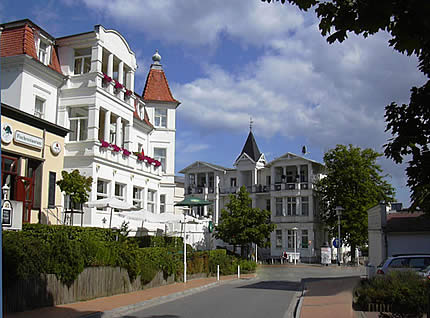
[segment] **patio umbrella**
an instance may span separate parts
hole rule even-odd
[[[175,206],[186,206],[190,207],[190,209],[195,206],[206,206],[212,204],[212,202],[196,197],[188,197],[181,201],[176,203]],[[187,280],[186,277],[186,271],[187,267],[186,262],[186,233],[185,229],[186,219],[185,221],[186,215],[184,211],[184,237],[183,241],[184,245],[184,282],[185,284]]]
[[[109,228],[111,228],[113,209],[117,209],[123,211],[128,210],[128,211],[137,209],[136,208],[136,207],[124,201],[120,200],[116,198],[103,198],[105,199],[101,199],[93,201],[87,202],[85,205],[91,208],[95,207],[98,208],[110,208],[110,219]]]

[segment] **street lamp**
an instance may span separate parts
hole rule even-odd
[[[295,227],[292,229],[294,232],[294,263],[296,266],[297,260],[297,233],[298,229],[299,228]]]
[[[342,212],[344,209],[340,206],[336,206],[335,210],[338,217],[338,239],[337,256],[337,262],[339,267],[340,265],[340,258],[341,240],[341,229],[340,220],[342,213]]]

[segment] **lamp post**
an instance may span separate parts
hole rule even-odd
[[[184,256],[183,260],[184,266],[184,283],[188,282],[187,281],[187,268],[186,251],[186,214],[184,211],[184,236],[183,240],[184,248],[183,247],[184,252]]]
[[[337,256],[337,261],[339,267],[340,265],[340,259],[341,241],[341,229],[340,220],[342,213],[342,212],[344,209],[340,206],[336,206],[335,211],[336,209],[336,214],[338,218],[338,239]]]
[[[296,258],[297,250],[297,233],[298,229],[299,228],[295,227],[292,229],[294,232],[294,262],[295,266],[297,262],[297,256]]]

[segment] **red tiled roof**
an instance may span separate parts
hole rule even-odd
[[[26,54],[38,60],[36,51],[34,35],[34,29],[27,23],[24,24],[17,27],[9,28],[11,29],[6,28],[2,31],[0,45],[0,57],[16,56],[17,55]],[[57,54],[55,49],[53,47],[51,62],[48,66],[59,73],[62,74]]]
[[[173,96],[171,92],[166,78],[163,69],[157,69],[151,68],[148,75],[143,93],[143,100],[148,101],[153,101],[174,102],[179,103]]]

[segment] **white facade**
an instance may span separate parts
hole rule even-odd
[[[271,244],[270,254],[263,257],[280,258],[285,252],[294,253],[294,235],[296,235],[297,250],[302,261],[316,261],[319,256],[321,246],[324,242],[324,232],[318,216],[318,207],[313,188],[313,183],[322,176],[323,168],[321,164],[303,157],[288,153],[268,163],[259,151],[251,132],[240,156],[236,159],[234,169],[223,167],[209,163],[197,161],[179,172],[185,174],[185,194],[201,197],[212,202],[213,205],[197,213],[204,218],[211,218],[215,224],[218,224],[221,210],[225,207],[229,200],[229,194],[237,192],[241,186],[245,186],[250,194],[253,207],[268,210],[272,212],[271,220],[276,224],[276,229],[270,236]],[[298,228],[297,232],[293,232],[293,228]]]
[[[102,25],[95,26],[94,31],[55,39],[27,19],[6,25],[17,34],[27,34],[24,42],[30,43],[25,54],[11,52],[10,56],[2,57],[2,101],[23,111],[57,124],[70,130],[65,140],[64,153],[64,169],[68,171],[79,169],[80,173],[93,179],[89,201],[110,197],[116,197],[153,214],[174,213],[175,185],[175,159],[176,109],[179,104],[171,94],[160,62],[161,58],[158,52],[154,55],[147,82],[142,97],[135,93],[134,78],[137,66],[135,54],[119,31],[105,29]],[[108,227],[110,211],[85,207],[82,222],[86,226]],[[151,90],[158,89],[160,79],[165,85],[160,98],[152,98]],[[81,216],[75,213],[72,222],[76,225],[81,225]],[[157,72],[155,80],[149,81],[152,72]],[[62,210],[69,208],[67,201]],[[8,53],[5,47],[3,56]]]

